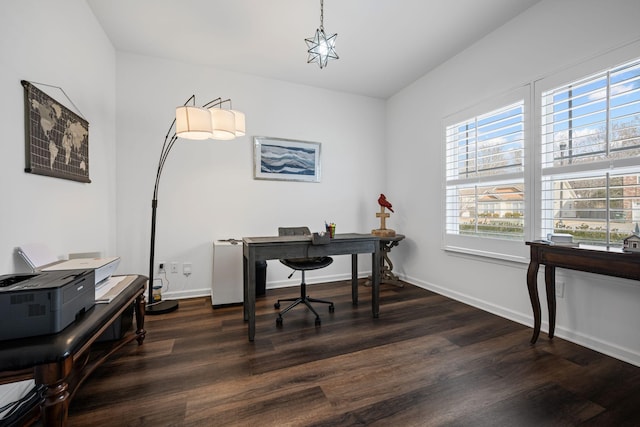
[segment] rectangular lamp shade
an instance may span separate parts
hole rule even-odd
[[[234,114],[235,118],[235,129],[236,127],[235,134],[237,136],[244,136],[246,132],[245,125],[245,114],[236,110],[229,110]]]
[[[212,138],[219,140],[230,140],[235,138],[236,133],[235,115],[229,110],[214,107],[209,109],[210,115],[210,120],[212,124]]]
[[[211,115],[207,109],[191,106],[181,106],[176,108],[176,135],[183,138],[201,140],[211,138],[213,133]]]

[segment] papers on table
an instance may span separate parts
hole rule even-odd
[[[109,278],[104,280],[97,285],[95,291],[95,297],[96,303],[109,303],[122,292],[123,289],[125,289],[129,282],[124,280],[128,276],[112,276]]]
[[[0,404],[4,405],[7,404],[6,406],[0,407],[0,422],[2,422],[9,412],[25,402],[19,403],[22,398],[26,397],[29,392],[35,388],[35,381],[31,379],[32,380],[27,380],[0,385]]]

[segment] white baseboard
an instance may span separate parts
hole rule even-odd
[[[211,288],[203,288],[199,289],[195,289],[176,291],[162,292],[162,298],[167,300],[178,299],[186,299],[207,296],[211,296]],[[349,272],[344,274],[324,275],[307,278],[307,283],[311,284],[351,280],[351,275]],[[299,274],[297,278],[295,276],[290,279],[275,281],[266,282],[266,289],[273,289],[297,286],[300,284]],[[370,271],[368,272],[362,272],[358,274],[359,279],[370,276]]]
[[[307,284],[328,283],[326,282],[345,281],[351,279],[351,273],[343,274],[326,275],[311,277],[312,278],[307,277],[306,280]],[[297,286],[300,284],[300,278],[299,274],[297,278],[294,277],[290,279],[281,280],[268,282],[266,288],[269,289],[273,289]],[[366,277],[371,273],[359,273],[358,276],[360,278]]]
[[[211,296],[211,289],[209,286],[208,288],[196,289],[185,290],[181,291],[165,292],[162,293],[162,299],[170,300],[179,299],[184,299],[200,297],[207,296]]]

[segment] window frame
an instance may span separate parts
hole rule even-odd
[[[443,200],[442,213],[442,248],[446,251],[457,252],[519,262],[528,262],[527,253],[524,241],[528,239],[530,231],[525,220],[523,239],[507,239],[493,238],[474,235],[465,235],[449,233],[447,221],[448,197],[448,188],[456,183],[481,186],[520,183],[524,185],[524,211],[525,219],[530,215],[527,199],[529,191],[527,191],[530,179],[527,175],[527,166],[529,155],[527,147],[527,140],[531,126],[531,97],[532,89],[530,84],[526,84],[442,118],[442,133],[441,156],[443,169],[442,188]],[[451,126],[504,108],[523,100],[523,131],[524,135],[523,158],[523,170],[519,172],[510,172],[493,176],[478,176],[462,179],[449,179],[447,167],[447,128]]]
[[[441,162],[442,167],[441,202],[441,220],[442,234],[441,248],[446,251],[523,263],[529,263],[529,249],[524,243],[528,241],[545,238],[542,234],[543,209],[542,202],[543,180],[542,159],[542,93],[551,89],[578,81],[600,72],[613,69],[627,63],[640,59],[640,40],[626,45],[541,77],[510,91],[483,101],[443,117],[441,125]],[[524,131],[524,201],[525,205],[524,240],[506,240],[476,236],[449,234],[447,220],[447,183],[447,127],[462,122],[467,119],[482,115],[513,103],[519,97],[524,100],[525,124]],[[638,159],[617,159],[609,171],[615,173],[627,171]],[[584,169],[585,166],[573,165],[577,169]]]
[[[531,145],[533,149],[533,181],[537,185],[533,201],[535,208],[533,220],[534,234],[538,238],[544,238],[545,221],[550,221],[544,218],[544,211],[549,208],[549,202],[543,202],[544,183],[545,177],[565,176],[593,176],[597,174],[609,173],[613,175],[630,172],[634,170],[640,172],[640,167],[634,164],[639,162],[637,158],[606,159],[591,163],[585,163],[543,168],[543,150],[542,146],[543,134],[542,94],[550,90],[582,80],[599,73],[604,73],[628,63],[640,60],[640,41],[624,47],[590,59],[581,63],[535,81],[533,85],[533,117],[534,121]],[[606,127],[611,123],[607,117]]]

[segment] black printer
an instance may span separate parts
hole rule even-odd
[[[61,331],[75,320],[78,315],[92,308],[95,303],[95,272],[92,268],[88,270],[68,270],[6,275],[0,276],[0,340],[4,340],[56,333]]]

